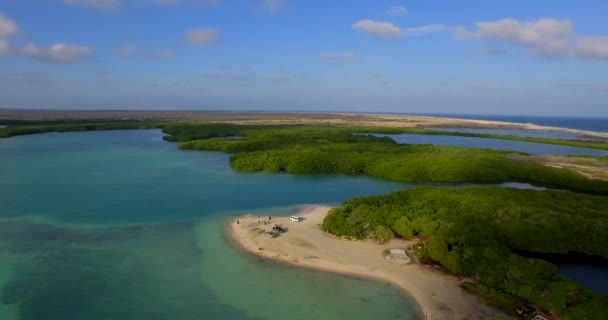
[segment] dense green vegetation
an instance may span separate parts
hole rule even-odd
[[[139,121],[127,120],[122,121],[118,120],[108,121],[101,120],[81,121],[13,121],[3,120],[0,124],[10,125],[0,129],[0,138],[6,138],[15,136],[51,132],[87,131],[104,130],[148,129],[157,128],[163,128],[164,122]]]
[[[423,242],[422,255],[440,263],[449,270],[467,275],[473,280],[465,284],[466,288],[490,299],[505,304],[530,303],[567,319],[596,319],[607,315],[608,298],[598,295],[555,273],[555,266],[542,260],[523,257],[512,252],[561,253],[577,252],[608,258],[608,198],[567,192],[518,190],[498,188],[470,188],[464,189],[420,188],[378,197],[352,199],[330,213],[323,226],[326,230],[337,234],[358,237],[372,237],[384,241],[396,235],[407,238],[418,235]],[[241,126],[225,124],[183,124],[160,122],[116,121],[62,122],[12,122],[10,127],[0,129],[0,137],[43,132],[160,128],[166,133],[164,140],[178,142],[181,149],[220,151],[233,153],[230,162],[233,169],[249,172],[262,171],[301,174],[362,174],[404,182],[494,183],[519,181],[589,193],[608,194],[608,181],[591,180],[573,171],[509,158],[514,153],[493,150],[425,145],[401,145],[389,138],[360,135],[354,133],[407,133],[472,136],[566,145],[607,150],[607,145],[601,143],[434,131],[418,129],[334,127],[268,126]],[[596,159],[608,162],[608,156]]]
[[[557,275],[555,266],[542,260],[522,257],[511,250],[564,254],[575,252],[608,258],[608,198],[604,197],[553,191],[539,191],[486,187],[475,187],[462,189],[434,188],[419,188],[402,191],[382,196],[352,199],[343,204],[342,208],[333,209],[322,224],[327,232],[361,238],[376,237],[377,229],[386,228],[405,239],[418,235],[424,244],[422,253],[451,271],[464,274],[473,280],[464,284],[468,289],[496,301],[507,304],[530,303],[548,312],[559,315],[566,319],[600,319],[608,316],[608,298],[590,291],[564,277]]]
[[[173,125],[164,129],[169,135],[166,139],[172,141],[185,141],[178,146],[183,149],[222,151],[232,153],[231,165],[234,169],[247,172],[263,171],[268,172],[285,172],[297,174],[365,174],[377,177],[406,182],[440,182],[455,183],[468,182],[493,183],[519,181],[540,185],[594,193],[608,194],[608,181],[591,180],[571,170],[551,167],[524,161],[514,160],[507,157],[511,152],[493,150],[425,145],[401,145],[388,138],[353,134],[360,132],[395,132],[392,128],[308,127],[243,127],[231,125],[212,125],[190,126]],[[246,139],[221,138],[232,136],[246,137]],[[205,139],[187,141],[201,136]]]

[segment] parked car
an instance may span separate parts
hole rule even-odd
[[[290,220],[296,222],[301,222],[303,219],[300,217],[296,216],[292,216],[291,215]]]

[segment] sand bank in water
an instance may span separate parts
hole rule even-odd
[[[414,241],[394,240],[382,244],[372,241],[354,241],[339,239],[322,231],[319,227],[330,208],[323,206],[308,206],[297,214],[305,219],[301,222],[293,222],[287,217],[273,217],[270,222],[267,217],[242,216],[229,222],[226,229],[235,244],[246,251],[265,258],[309,268],[375,279],[389,282],[402,288],[418,303],[427,319],[484,319],[497,312],[483,303],[478,298],[459,287],[460,280],[455,277],[443,274],[431,266],[414,263],[406,265],[392,264],[385,259],[386,252],[392,248],[402,248],[408,251]],[[267,237],[262,233],[266,230],[270,231],[275,223],[287,228],[287,232],[275,238]]]

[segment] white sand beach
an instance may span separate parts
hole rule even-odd
[[[324,206],[307,206],[296,215],[304,218],[303,222],[293,222],[287,217],[273,217],[269,222],[268,217],[245,216],[234,219],[227,224],[226,231],[235,244],[249,253],[274,260],[304,267],[368,278],[390,283],[399,286],[418,303],[427,319],[484,319],[496,313],[494,309],[486,305],[473,295],[468,293],[459,287],[460,279],[440,272],[435,267],[414,262],[405,265],[388,262],[385,258],[390,249],[404,249],[408,252],[414,241],[394,240],[383,243],[369,240],[359,241],[340,239],[321,230],[320,225],[331,208]],[[288,230],[273,239],[262,234],[266,230],[270,231],[275,223]]]

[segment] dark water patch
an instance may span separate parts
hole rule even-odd
[[[2,286],[1,301],[5,304],[17,304],[18,320],[59,319],[159,319],[250,319],[246,314],[219,301],[201,279],[203,274],[200,263],[203,254],[194,237],[194,223],[178,223],[119,228],[77,229],[23,222],[0,223],[0,242],[5,243],[13,255],[19,256],[14,275]]]
[[[562,275],[567,277],[585,287],[604,295],[608,296],[608,259],[603,257],[587,255],[582,253],[574,252],[566,254],[548,253],[540,253],[514,250],[515,253],[531,258],[541,259],[552,263],[557,266],[557,272]]]

